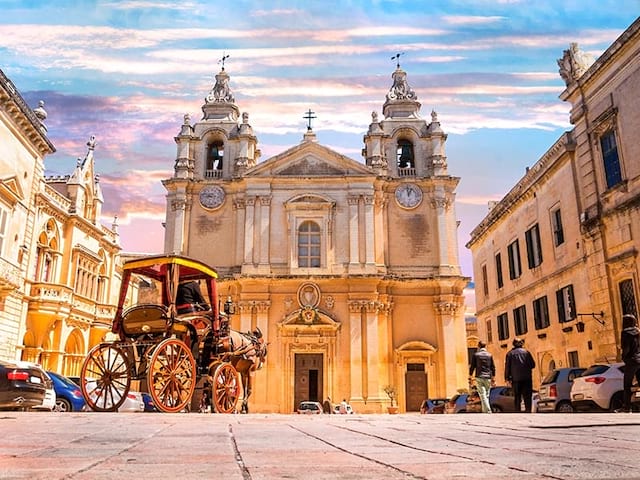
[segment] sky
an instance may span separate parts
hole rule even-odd
[[[262,152],[260,163],[300,143],[307,124],[303,116],[309,108],[314,112],[313,129],[320,143],[362,163],[363,138],[374,110],[381,114],[396,63],[391,57],[401,52],[400,63],[422,106],[421,115],[428,123],[433,109],[448,137],[446,146],[449,174],[460,177],[455,210],[460,221],[458,243],[463,275],[473,277],[471,253],[465,247],[471,231],[488,214],[487,202],[499,200],[570,126],[569,105],[558,99],[565,85],[558,73],[557,61],[572,42],[597,59],[637,17],[640,11],[640,0],[448,0],[296,1],[240,0],[225,2],[206,0],[0,0],[0,66],[32,108],[45,101],[47,134],[58,151],[45,159],[47,174],[71,174],[91,135],[96,135],[96,167],[105,199],[102,222],[109,227],[117,215],[122,248],[127,252],[162,253],[166,192],[160,180],[172,177],[176,150],[175,140],[186,113],[199,120],[204,99],[214,85],[223,54],[232,92],[241,113],[247,111]]]

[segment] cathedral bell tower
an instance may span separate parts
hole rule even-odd
[[[219,73],[215,75],[215,84],[206,97],[202,106],[203,118],[192,125],[190,115],[186,114],[179,133],[175,138],[177,149],[173,178],[162,181],[168,191],[165,228],[165,253],[188,254],[185,249],[193,198],[198,199],[205,209],[214,210],[220,207],[230,189],[232,179],[242,177],[248,168],[254,167],[261,153],[257,148],[258,141],[249,122],[249,116],[246,112],[241,115],[241,123],[238,122],[240,112],[230,87],[230,77],[224,67],[225,56],[222,60],[223,65]]]
[[[364,137],[365,147],[362,152],[366,162],[380,176],[399,178],[410,177],[426,177],[447,175],[445,144],[447,136],[442,130],[435,111],[431,112],[431,124],[420,117],[421,105],[416,94],[407,82],[407,75],[398,64],[392,75],[393,84],[386,96],[386,100],[383,106],[383,120],[379,121],[377,112],[372,112],[372,120],[367,133]]]

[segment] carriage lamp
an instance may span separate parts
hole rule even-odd
[[[224,311],[227,315],[231,315],[235,314],[236,307],[230,295],[229,297],[228,295],[227,299],[224,304]]]

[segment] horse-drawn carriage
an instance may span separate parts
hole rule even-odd
[[[216,286],[217,274],[214,269],[196,260],[177,255],[164,255],[141,258],[125,262],[118,305],[111,329],[117,340],[98,344],[89,351],[81,369],[81,389],[90,408],[96,411],[115,411],[122,405],[133,386],[149,393],[157,409],[164,412],[175,412],[198,409],[209,402],[211,412],[228,413],[237,411],[238,402],[242,398],[241,411],[248,412],[248,399],[251,392],[251,373],[261,368],[266,356],[266,347],[259,328],[250,333],[241,333],[230,329],[229,320],[233,304],[227,300],[221,313]]]

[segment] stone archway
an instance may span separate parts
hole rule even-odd
[[[83,333],[77,328],[72,330],[68,337],[64,347],[64,354],[62,370],[66,376],[79,376],[85,356],[84,345],[85,343]]]
[[[409,341],[395,350],[396,360],[396,368],[395,377],[398,381],[396,387],[398,391],[398,404],[402,411],[419,411],[420,405],[425,398],[439,396],[441,379],[439,377],[437,368],[433,361],[434,355],[438,350],[432,345],[421,341]]]
[[[291,412],[295,410],[297,400],[306,400],[300,395],[311,394],[318,397],[320,402],[328,396],[332,397],[336,379],[337,335],[340,325],[325,312],[307,305],[291,313],[278,325],[281,345],[281,357],[278,361],[282,367],[282,385],[283,397],[281,403],[281,412]],[[313,386],[308,385],[310,380],[314,382]]]

